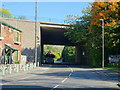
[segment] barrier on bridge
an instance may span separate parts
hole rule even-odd
[[[31,70],[35,68],[36,68],[36,63],[32,63],[28,64],[23,64],[25,65],[17,64],[10,64],[4,65],[0,65],[0,75],[5,75],[18,72],[22,71],[26,71]]]

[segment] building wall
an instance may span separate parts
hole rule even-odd
[[[23,40],[22,41],[22,49],[29,48],[27,49],[31,48],[29,49],[34,49],[35,41],[35,30],[34,26],[35,28],[35,23],[32,21],[23,20],[15,19],[3,19],[3,21],[10,25],[12,25],[12,26],[17,28],[21,30],[23,32],[22,35]]]
[[[9,25],[11,25],[21,30],[22,32],[22,47],[21,45],[22,49],[22,55],[26,55],[27,57],[27,61],[33,62],[34,61],[35,49],[35,21],[24,20],[18,19],[3,19],[4,22],[9,23]],[[40,34],[39,29],[40,31],[40,26],[38,22],[37,25],[38,26],[37,29],[37,34],[39,37],[40,39]],[[40,55],[41,53],[39,49],[38,53],[38,57],[40,60]],[[41,46],[41,42],[40,40],[38,47],[40,47]]]
[[[20,58],[21,54],[21,47],[22,43],[18,44],[15,44],[14,41],[14,32],[16,32],[16,30],[14,30],[11,28],[10,28],[7,26],[2,25],[3,29],[2,32],[3,30],[3,38],[5,39],[1,40],[0,41],[0,45],[1,47],[0,48],[3,49],[5,48],[5,44],[9,44],[13,47],[19,50],[19,60],[21,60],[21,56]],[[19,31],[20,37],[20,41],[22,41],[22,35],[21,37],[22,33],[20,32]]]

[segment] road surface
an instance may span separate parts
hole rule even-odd
[[[58,89],[63,90],[69,89],[67,90],[120,90],[120,89],[117,85],[117,79],[118,78],[114,77],[111,78],[101,72],[104,70],[100,69],[94,69],[94,68],[71,66],[72,67],[65,65],[42,65],[44,66],[34,69],[34,70],[21,73],[12,74],[12,75],[5,76],[2,78],[2,82],[1,85],[3,90],[18,90],[18,87],[21,90],[44,90],[42,89],[49,90],[54,90]]]

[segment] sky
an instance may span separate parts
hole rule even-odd
[[[38,18],[39,16],[38,20],[41,21],[46,21],[50,22],[48,21],[55,22],[60,22],[60,23],[65,20],[67,15],[75,15],[82,16],[83,14],[82,15],[82,10],[88,6],[88,2],[38,2]],[[2,4],[4,9],[5,8],[6,8],[10,10],[10,11],[13,15],[14,16],[18,17],[21,16],[26,16],[27,19],[31,20],[35,20],[35,2],[3,2]]]

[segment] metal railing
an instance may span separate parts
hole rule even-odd
[[[10,64],[4,65],[0,65],[0,75],[5,75],[14,73],[22,71],[26,71],[31,70],[35,68],[36,68],[36,63],[32,63],[28,64],[23,64],[25,65],[17,64]]]

